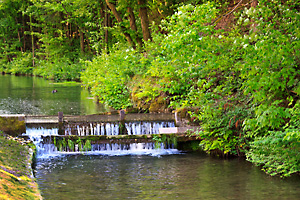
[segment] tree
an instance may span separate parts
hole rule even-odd
[[[106,3],[108,7],[109,7],[116,19],[120,25],[120,27],[129,44],[131,45],[135,50],[136,46],[131,36],[128,32],[126,28],[123,24],[123,20],[119,12],[117,11],[116,6],[115,4],[109,2],[111,1],[107,0],[106,1]]]
[[[149,27],[149,22],[147,8],[147,0],[138,0],[139,10],[139,16],[141,20],[141,24],[143,33],[143,38],[145,41],[152,40]]]

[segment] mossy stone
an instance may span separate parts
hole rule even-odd
[[[15,137],[21,134],[26,132],[26,128],[25,121],[19,120],[19,118],[17,117],[0,117],[0,130],[4,131],[3,132],[12,136]]]

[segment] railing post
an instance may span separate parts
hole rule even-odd
[[[58,112],[58,122],[63,122],[63,112]]]
[[[64,135],[65,134],[64,131],[64,123],[63,116],[63,112],[58,112],[58,127],[59,125],[58,129],[59,127],[58,132],[59,135]]]
[[[120,119],[119,130],[120,135],[124,135],[127,134],[127,130],[125,126],[125,112],[124,110],[120,110],[119,115],[120,115]]]
[[[124,110],[120,110],[120,121],[125,121],[125,111]]]

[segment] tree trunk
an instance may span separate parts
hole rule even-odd
[[[122,23],[123,21],[120,15],[116,9],[116,6],[113,4],[108,1],[110,0],[106,0],[106,3],[119,23]],[[129,33],[126,32],[126,28],[122,25],[120,25],[121,29],[129,44],[135,49],[136,49],[136,47]]]
[[[32,17],[30,14],[30,27],[31,37],[32,51],[32,59],[33,57],[32,62],[34,68],[35,65],[35,52],[34,43],[34,39],[32,25]]]
[[[20,33],[19,28],[17,29],[18,39],[21,45],[22,44],[21,37]],[[22,45],[20,47],[20,51],[23,52],[24,52],[22,46]],[[16,16],[15,18],[16,24],[18,24],[18,20]]]
[[[257,8],[256,7],[258,4],[258,0],[253,0],[251,4],[251,7]]]
[[[147,10],[147,0],[138,0],[139,10],[139,15],[141,20],[141,24],[142,28],[143,36],[144,41],[152,40],[149,27],[149,22]]]
[[[140,48],[144,47],[143,46],[143,42],[141,38],[139,36],[137,31],[136,20],[134,15],[133,10],[130,6],[129,8],[128,6],[127,11],[129,13],[129,17],[130,25],[131,29],[133,30],[135,34],[135,38],[137,42],[138,43]]]
[[[69,40],[70,42],[71,38],[71,32],[70,28],[71,26],[69,22],[66,22],[65,26],[65,30],[66,36]],[[68,19],[68,14],[67,17]]]
[[[25,23],[24,15],[22,15],[22,25],[21,30],[23,38],[23,48],[25,53],[26,49],[26,35],[24,34],[25,30],[25,26],[26,28]]]
[[[108,48],[109,46],[109,31],[108,33],[109,20],[107,4],[105,4],[105,9],[104,7],[105,11],[104,10],[105,14],[104,20],[105,34],[105,50],[108,54],[109,48]]]
[[[81,51],[83,54],[85,49],[84,44],[84,35],[83,31],[80,30],[80,43]]]
[[[88,52],[92,52],[90,46],[90,44],[89,39],[87,34],[85,34],[86,40],[86,45]]]

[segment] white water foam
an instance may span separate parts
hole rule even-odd
[[[57,152],[56,147],[52,144],[48,143],[48,144],[43,142],[43,137],[52,136],[58,136],[58,129],[56,128],[51,129],[37,128],[27,128],[26,130],[26,134],[22,134],[25,136],[28,136],[30,139],[35,145],[37,149],[37,156],[50,155],[56,152]]]
[[[59,136],[57,128],[50,129],[40,128],[27,128],[25,136],[26,135],[33,141],[37,148],[37,158],[46,158],[59,156],[66,155],[81,154],[86,155],[101,155],[114,156],[137,155],[142,155],[157,156],[173,154],[179,154],[180,152],[171,145],[169,147],[165,147],[164,144],[160,144],[160,148],[155,148],[154,142],[148,143],[117,144],[92,144],[92,148],[91,151],[80,151],[76,150],[75,152],[71,151],[59,151],[53,143],[51,136]],[[157,122],[153,123],[147,122],[139,122],[137,123],[132,122],[125,124],[129,135],[150,134],[157,134],[159,128],[164,127],[170,126],[174,126],[173,123],[167,122],[163,122],[161,123]],[[114,124],[106,123],[108,124],[99,124],[81,127],[77,126],[77,132],[79,136],[90,135],[117,135],[119,129],[118,125]],[[68,128],[66,128],[65,135],[71,135],[71,130]],[[44,141],[43,137],[47,137],[47,141]]]
[[[98,135],[119,135],[119,131],[120,127],[119,123],[89,123],[91,124],[81,125],[77,125],[76,128],[75,134],[79,136]],[[152,134],[158,134],[159,132],[159,128],[169,127],[173,127],[175,126],[174,122],[145,122],[138,121],[140,122],[126,122],[125,125],[127,132],[128,135]],[[66,128],[66,135],[71,135],[71,127],[67,127],[69,128]]]

